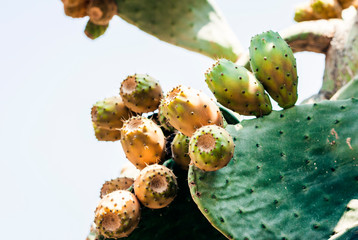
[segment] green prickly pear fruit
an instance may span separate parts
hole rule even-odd
[[[262,85],[255,77],[254,75],[245,68],[237,65],[230,61],[225,59],[219,59],[205,74],[207,84],[215,96],[219,103],[243,115],[251,115],[260,116],[269,114],[272,110],[271,102]]]
[[[84,31],[85,35],[89,38],[93,40],[103,35],[107,29],[109,25],[99,25],[95,24],[90,21],[88,21]]]
[[[297,82],[298,78],[297,76],[296,61],[292,51],[288,44],[281,37],[277,32],[269,31],[261,34],[257,35],[252,38],[249,50],[251,67],[256,77],[263,85],[271,97],[283,108],[288,108],[294,105],[297,100]]]
[[[158,163],[164,155],[165,151],[165,137],[160,127],[151,120],[144,117],[138,116],[131,118],[125,122],[121,130],[121,143],[124,151],[128,160],[134,164],[138,169],[143,169],[148,165]]]
[[[99,127],[96,123],[93,123],[93,127],[94,129],[95,135],[98,141],[116,141],[120,140],[120,130],[118,129],[113,129],[111,130],[104,128]]]
[[[148,208],[157,209],[165,207],[171,203],[174,199],[177,193],[178,186],[176,178],[173,172],[168,168],[162,165],[155,164],[145,167],[140,173],[140,174],[134,183],[134,191],[136,196],[141,203]]]
[[[189,154],[189,144],[190,138],[179,132],[175,135],[175,136],[172,142],[171,147],[173,158],[176,163],[183,169],[188,170],[190,161],[191,161]]]
[[[168,120],[163,113],[162,106],[163,105],[159,105],[158,114],[158,119],[159,123],[161,126],[162,127],[166,130],[170,132],[174,132],[175,130],[175,128],[170,124]]]
[[[100,198],[102,198],[106,195],[112,192],[119,190],[126,190],[134,183],[134,179],[126,177],[118,177],[118,178],[110,180],[111,181],[106,181],[103,185],[101,189],[100,196]]]
[[[189,146],[189,154],[193,164],[202,170],[207,171],[215,171],[220,169],[226,166],[230,161],[233,156],[235,146],[232,138],[228,132],[224,128],[213,125],[205,126],[197,130],[190,139]]]
[[[91,110],[92,120],[97,126],[102,128],[111,130],[114,129],[120,129],[123,125],[123,121],[129,119],[132,114],[128,108],[124,104],[120,96],[116,96],[114,97],[110,97],[98,102],[93,106]]]
[[[157,109],[163,94],[162,93],[162,89],[158,81],[148,75],[144,74],[136,74],[128,77],[122,82],[120,89],[120,95],[124,101],[125,105],[133,111],[139,113],[145,113],[153,111]]]
[[[102,25],[104,26],[108,25],[113,16],[116,15],[117,11],[117,5],[115,1],[116,0],[90,0],[87,12],[91,22],[98,25]]]
[[[197,90],[180,85],[171,90],[166,96],[166,97],[162,99],[160,108],[162,112],[172,126],[185,135],[190,137],[197,129],[203,126],[208,125],[216,125],[223,126],[223,119],[218,106],[217,107],[216,103],[203,93]]]
[[[100,201],[95,211],[95,219],[94,221],[97,227],[97,232],[107,238],[118,238],[127,237],[137,226],[139,222],[140,218],[140,205],[135,195],[128,191],[124,190],[118,190],[104,196]]]

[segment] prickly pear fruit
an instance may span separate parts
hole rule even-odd
[[[223,120],[222,116],[218,107],[213,100],[203,93],[194,89],[183,86],[180,85],[171,90],[166,96],[166,97],[162,99],[160,108],[162,112],[172,126],[185,135],[190,137],[197,129],[203,126],[207,125],[211,125],[215,124],[221,126],[223,125]]]
[[[163,105],[159,105],[158,112],[158,119],[159,123],[161,126],[162,127],[166,130],[170,132],[174,132],[175,130],[175,128],[170,124],[168,120],[165,116],[162,109],[161,110],[162,106]]]
[[[127,237],[137,226],[139,222],[140,218],[140,205],[135,195],[128,191],[124,190],[118,190],[104,196],[100,201],[95,211],[95,219],[94,221],[97,227],[98,232],[105,237],[110,238],[118,238]]]
[[[190,138],[179,132],[175,135],[171,145],[172,155],[175,162],[177,164],[183,169],[187,170],[189,168],[189,164],[191,160],[189,154],[189,144]]]
[[[106,195],[112,192],[119,190],[126,190],[134,183],[134,179],[125,177],[118,177],[118,178],[110,180],[111,181],[106,181],[103,185],[101,189],[100,196],[102,198]]]
[[[173,172],[168,168],[162,165],[154,164],[149,166],[148,166],[142,170],[139,176],[134,183],[134,191],[136,196],[141,203],[148,208],[157,209],[165,207],[171,203],[174,199],[176,195],[178,186],[176,178]]]
[[[93,40],[99,37],[104,34],[108,27],[108,23],[107,25],[99,25],[95,24],[90,21],[88,21],[84,31],[85,35],[89,38]]]
[[[90,1],[87,12],[91,22],[98,25],[104,25],[104,26],[108,25],[113,16],[116,15],[117,11],[117,5],[115,1],[116,0],[90,0]]]
[[[120,129],[123,125],[123,121],[129,119],[132,114],[128,108],[124,104],[120,96],[116,96],[114,97],[110,97],[96,103],[92,108],[91,113],[92,117],[92,121],[98,126],[105,129]]]
[[[297,22],[308,21],[312,20],[316,20],[318,19],[315,15],[313,11],[313,9],[311,5],[311,2],[305,2],[300,4],[295,7],[295,13],[294,20]]]
[[[340,5],[337,0],[313,0],[311,3],[314,15],[319,19],[342,18],[341,17],[341,15],[342,9]]]
[[[137,117],[133,117],[126,121],[123,126],[121,130],[121,143],[127,158],[131,162],[139,169],[143,169],[148,165],[160,162],[160,161],[164,154],[165,146],[165,137],[160,127],[151,120],[144,117],[139,116]]]
[[[62,0],[62,1],[64,5],[64,11],[66,15],[75,18],[81,18],[87,16],[87,9],[89,2],[89,0]]]
[[[215,171],[220,169],[226,166],[230,161],[233,156],[235,146],[232,138],[228,132],[224,128],[213,125],[205,126],[197,130],[190,139],[189,146],[189,154],[193,164],[202,170],[207,171]]]
[[[116,141],[120,140],[120,130],[118,129],[114,129],[110,130],[105,128],[98,127],[96,123],[93,123],[93,127],[94,129],[95,135],[98,141]]]
[[[153,111],[157,109],[163,94],[162,93],[162,89],[158,81],[148,75],[144,74],[134,74],[136,75],[128,76],[122,83],[120,89],[120,94],[126,106],[135,112],[140,113],[144,113]]]
[[[272,98],[283,108],[288,108],[294,105],[297,100],[297,76],[296,61],[291,49],[278,33],[272,31],[268,31],[261,34],[257,35],[252,38],[249,50],[251,67],[256,77],[263,85]]]
[[[243,67],[239,66],[228,60],[224,59],[219,59],[205,74],[207,84],[215,96],[219,103],[243,115],[251,115],[260,116],[268,114],[272,111],[271,102],[262,85],[255,77],[254,75]]]

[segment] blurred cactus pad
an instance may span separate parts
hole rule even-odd
[[[326,101],[319,103],[296,106],[287,110],[275,111],[265,117],[249,120],[245,120],[235,125],[230,125],[226,128],[233,138],[235,143],[235,152],[233,158],[227,167],[214,172],[204,172],[192,165],[189,170],[188,179],[192,197],[202,212],[217,229],[230,239],[327,239],[334,234],[335,227],[352,199],[358,198],[358,123],[356,119],[358,112],[358,99],[351,98],[347,100],[335,101]]]

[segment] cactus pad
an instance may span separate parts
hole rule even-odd
[[[226,128],[234,139],[235,145],[234,157],[226,167],[214,172],[204,172],[194,166],[189,169],[189,184],[192,196],[202,212],[212,224],[230,239],[328,239],[333,232],[336,225],[350,200],[358,197],[358,122],[355,118],[358,114],[358,99],[353,99],[338,101],[327,101],[311,105],[302,105],[276,112],[262,118],[242,121],[239,125],[230,125]]]

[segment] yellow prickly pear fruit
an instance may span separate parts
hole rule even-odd
[[[151,120],[144,117],[139,116],[137,117],[133,117],[126,121],[123,126],[121,130],[121,143],[127,158],[131,162],[139,169],[143,169],[148,165],[158,163],[164,155],[165,149],[165,137],[160,127]]]
[[[168,168],[162,165],[155,164],[147,167],[143,169],[138,177],[135,181],[134,186],[134,191],[136,196],[141,203],[148,208],[157,209],[165,207],[171,203],[174,199],[177,193],[178,185],[174,173]]]
[[[102,198],[106,195],[112,192],[119,190],[126,190],[134,183],[134,179],[126,177],[118,177],[118,178],[110,180],[111,181],[106,181],[103,185],[101,189],[100,196]]]
[[[311,5],[311,2],[305,2],[298,5],[297,5],[295,9],[295,13],[294,20],[297,22],[308,21],[312,20],[316,20],[318,19],[315,15],[313,11],[313,9]]]
[[[102,128],[111,130],[115,129],[119,129],[123,126],[123,122],[131,117],[132,113],[124,104],[120,96],[116,96],[114,97],[110,97],[98,102],[92,107],[91,112],[92,120],[97,126]]]
[[[340,5],[337,0],[312,0],[311,4],[313,11],[314,15],[319,19],[342,18],[341,17],[342,8]]]
[[[208,125],[214,125],[223,126],[223,119],[219,109],[215,102],[203,93],[197,90],[180,85],[180,86],[174,88],[162,99],[160,108],[163,114],[167,119],[172,126],[185,135],[190,137],[197,129],[203,126]]]
[[[95,219],[94,221],[97,227],[97,232],[107,238],[118,238],[127,237],[137,226],[139,222],[140,218],[140,205],[135,195],[128,191],[124,190],[118,190],[104,196],[100,201],[95,211]]]
[[[116,141],[120,140],[120,130],[118,129],[109,130],[109,129],[99,127],[96,123],[93,123],[93,127],[94,129],[95,135],[98,141]]]
[[[89,4],[87,12],[91,22],[98,25],[104,25],[104,26],[108,25],[113,16],[116,15],[117,11],[117,6],[115,0],[91,0]]]
[[[128,76],[122,83],[120,89],[120,94],[126,106],[133,111],[139,113],[145,113],[153,111],[157,109],[160,103],[163,94],[162,89],[158,81],[148,75],[144,74],[134,74],[136,75]]]

